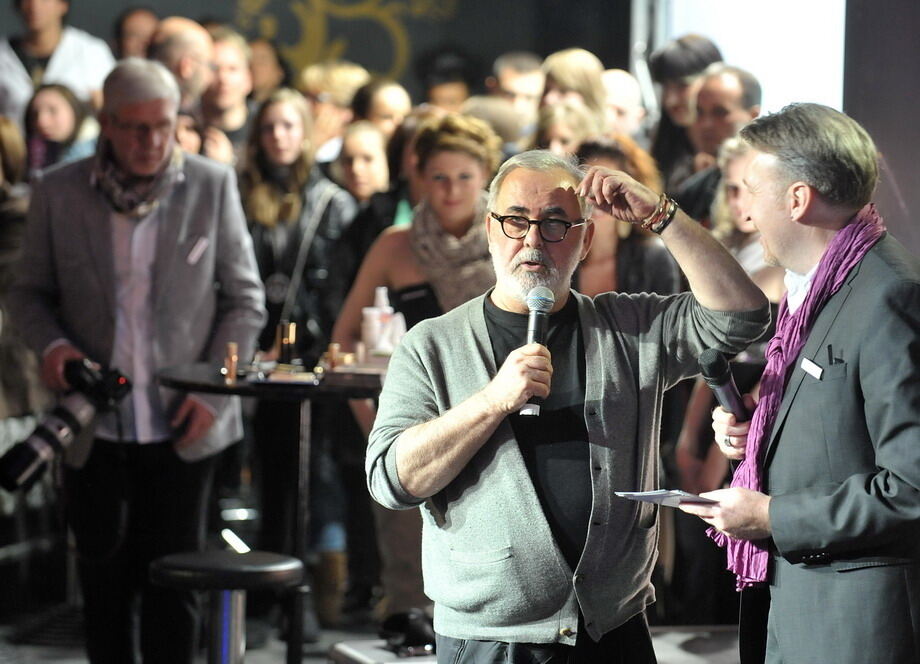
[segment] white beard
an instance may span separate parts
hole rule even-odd
[[[538,286],[544,286],[557,293],[563,276],[551,257],[546,253],[537,249],[522,249],[509,265],[500,265],[497,257],[494,253],[492,257],[497,284],[501,285],[503,291],[514,297],[522,302],[526,302],[526,298],[531,289]],[[542,263],[544,270],[536,272],[527,270],[520,267],[525,262],[533,262]]]

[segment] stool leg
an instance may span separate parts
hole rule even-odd
[[[245,648],[245,602],[246,592],[242,590],[211,591],[209,599],[211,603],[210,614],[208,664],[243,664]]]

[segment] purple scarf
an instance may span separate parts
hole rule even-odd
[[[789,314],[785,296],[780,305],[776,331],[766,349],[767,363],[761,379],[760,399],[753,415],[749,432],[745,458],[736,469],[730,486],[763,491],[763,467],[766,448],[794,363],[806,342],[814,322],[829,298],[838,291],[850,271],[882,236],[885,227],[873,204],[868,204],[855,215],[849,224],[836,233],[823,255],[804,302],[794,314]],[[769,555],[765,541],[736,540],[711,528],[707,532],[716,543],[727,548],[728,569],[736,574],[736,585],[739,590],[766,582]]]

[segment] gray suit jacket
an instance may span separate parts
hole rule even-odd
[[[161,202],[165,213],[158,231],[153,284],[155,334],[152,342],[156,369],[204,360],[221,361],[228,341],[237,341],[242,358],[249,358],[264,320],[264,297],[232,170],[198,156],[186,156],[182,177]],[[107,365],[113,354],[116,309],[114,267],[110,218],[112,210],[105,197],[90,184],[92,158],[49,170],[34,182],[22,257],[10,298],[11,315],[27,341],[39,354],[55,339],[64,338],[99,363]],[[203,438],[180,452],[187,461],[207,457],[239,439],[242,435],[238,399],[197,394],[216,410],[216,422]],[[67,459],[75,465],[83,465],[89,446],[75,445]],[[169,413],[184,396],[163,388],[160,394]]]
[[[920,662],[920,264],[893,238],[887,235],[874,246],[821,311],[793,371],[766,452],[767,488],[772,497],[770,512],[775,550],[770,588],[772,599],[767,661],[800,662],[850,662],[895,663]],[[821,368],[810,373],[802,369],[803,357]]]

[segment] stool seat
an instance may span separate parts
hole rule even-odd
[[[150,566],[150,578],[156,584],[178,588],[198,590],[246,590],[267,589],[291,586],[300,583],[303,577],[303,565],[301,561],[292,557],[274,553],[259,551],[240,553],[229,551],[203,551],[172,554],[156,559]]]

